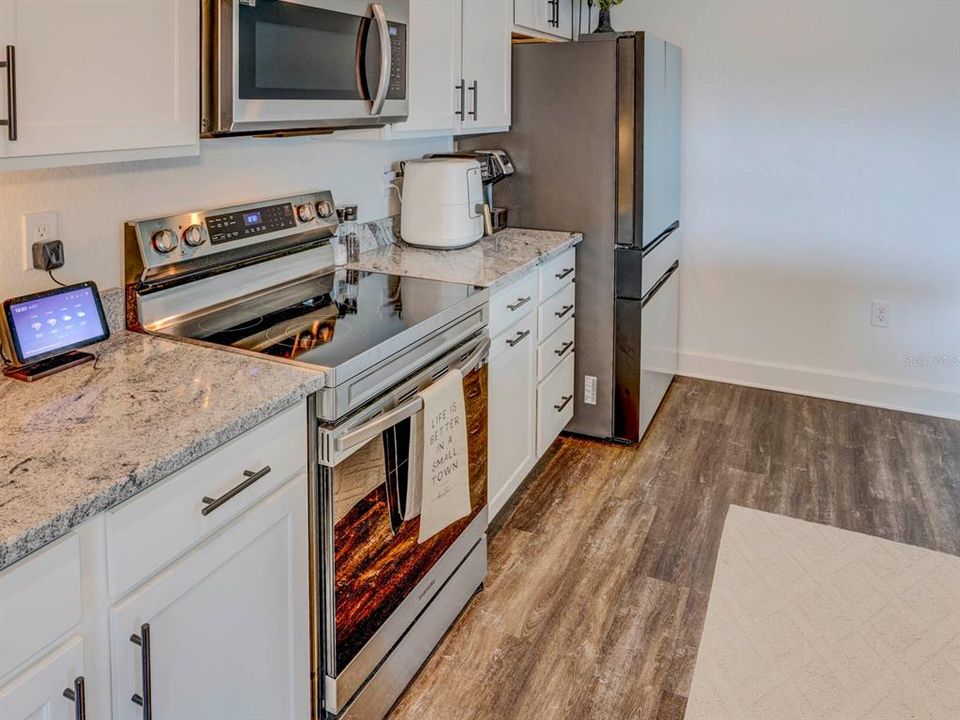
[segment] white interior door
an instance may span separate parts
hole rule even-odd
[[[0,43],[15,47],[17,139],[10,141],[6,128],[0,128],[0,157],[20,157],[183,146],[197,143],[199,116],[199,10],[197,0],[139,0],[130,3],[113,0],[1,0],[0,5]],[[6,102],[0,104],[0,116],[7,118]],[[1,77],[2,97],[6,97],[6,77]]]
[[[466,83],[466,110],[462,129],[466,132],[477,132],[494,128],[509,127],[511,115],[511,38],[512,0],[463,0],[462,24],[463,28],[463,67],[462,74]]]
[[[143,624],[149,625],[150,695],[149,701],[155,718],[264,719],[309,717],[310,708],[309,601],[306,479],[302,477],[292,480],[110,610],[110,623],[114,718],[140,719],[144,710],[130,699],[135,693],[143,697],[142,643],[131,642],[131,635],[144,636]]]

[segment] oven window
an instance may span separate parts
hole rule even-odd
[[[377,28],[369,18],[287,2],[258,2],[255,6],[239,5],[239,98],[244,99],[284,99],[363,100],[371,98],[369,88],[376,87],[379,59],[379,42]]]

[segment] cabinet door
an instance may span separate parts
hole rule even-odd
[[[463,37],[462,41],[463,75],[466,83],[465,117],[463,121],[463,133],[469,133],[509,127],[511,115],[511,36],[512,0],[463,0],[462,19]]]
[[[566,39],[573,39],[573,2],[570,0],[558,0],[557,13],[558,24],[553,30],[553,34]]]
[[[514,23],[518,26],[535,30],[540,32],[552,34],[555,29],[548,20],[552,19],[553,7],[550,0],[514,0]]]
[[[488,421],[488,489],[489,509],[491,520],[504,505],[536,461],[536,427],[537,347],[536,314],[531,313],[492,340],[488,378],[489,398]]]
[[[461,81],[461,2],[449,0],[410,0],[408,33],[409,51],[408,68],[409,116],[407,121],[395,124],[393,130],[398,134],[429,134],[433,132],[452,134],[460,128],[461,94],[457,87]]]
[[[199,12],[197,0],[139,0],[130,3],[111,0],[3,0],[0,4],[0,44],[15,47],[17,139],[10,140],[6,128],[0,128],[0,158],[18,158],[181,146],[196,146],[198,134]],[[2,97],[6,96],[6,77],[1,77]],[[0,107],[4,119],[8,111],[5,101]]]
[[[5,720],[72,720],[75,716],[75,706],[73,701],[64,696],[64,690],[74,688],[74,681],[83,675],[83,643],[79,637],[75,637],[31,667],[9,684],[0,689],[0,719]]]
[[[154,718],[305,718],[310,714],[310,666],[309,653],[307,497],[306,480],[301,475],[255,506],[110,610],[112,682],[115,718],[140,718],[145,711],[131,700],[134,694],[144,697],[142,654],[148,652],[151,693],[142,702],[150,704]],[[149,625],[149,643],[144,643],[144,624]],[[140,638],[140,645],[131,641],[131,634]]]

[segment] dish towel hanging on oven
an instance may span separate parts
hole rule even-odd
[[[419,394],[424,402],[423,419],[422,495],[418,543],[422,543],[454,522],[469,515],[471,511],[470,500],[468,449],[462,374],[459,370],[453,369]]]

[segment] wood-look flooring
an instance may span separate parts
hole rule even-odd
[[[490,534],[488,575],[484,591],[476,595],[390,713],[391,720],[606,718],[683,718],[725,515],[729,504],[739,504],[960,555],[960,422],[718,383],[677,378],[642,444],[626,447],[573,437],[559,439],[497,518]]]

